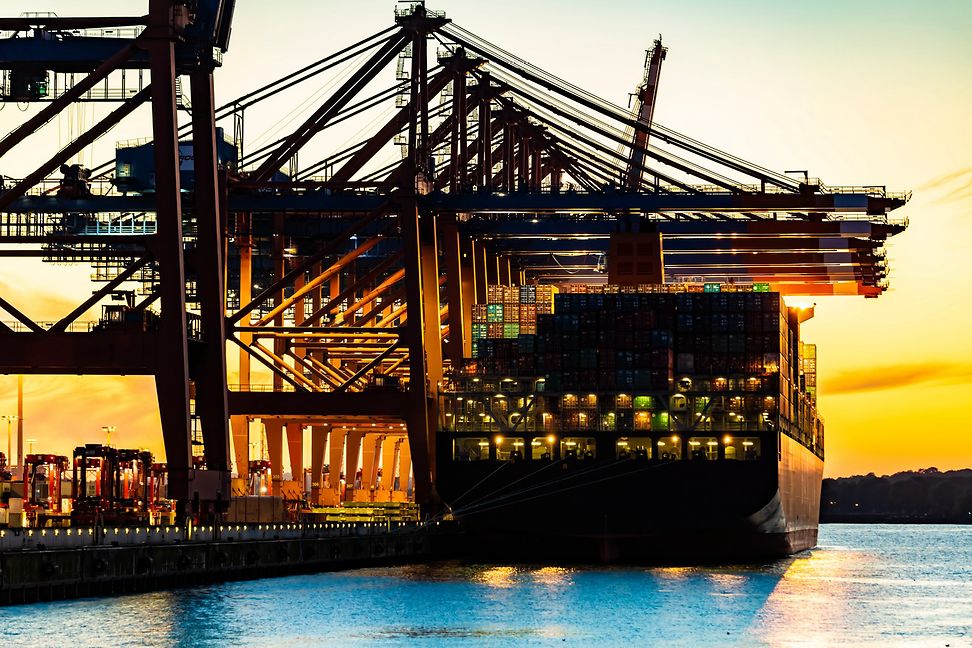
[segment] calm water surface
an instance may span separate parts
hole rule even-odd
[[[373,569],[216,585],[192,590],[62,602],[0,609],[0,646],[329,646],[594,646],[701,646],[972,646],[972,527],[823,525],[818,549],[768,565],[692,568],[572,568],[441,563],[428,566]]]

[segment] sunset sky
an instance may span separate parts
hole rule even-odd
[[[968,0],[813,2],[683,0],[679,2],[512,0],[443,0],[428,7],[444,10],[456,23],[599,96],[624,106],[641,75],[645,51],[660,32],[670,50],[663,68],[655,120],[666,126],[774,170],[807,169],[830,185],[885,184],[892,190],[914,190],[914,199],[893,216],[910,218],[910,229],[890,242],[891,289],[878,300],[840,297],[816,299],[816,317],[805,326],[805,338],[818,344],[821,410],[826,420],[827,476],[933,467],[941,469],[972,467],[972,432],[965,416],[972,403],[972,270],[972,37],[972,4]],[[218,100],[232,98],[392,24],[393,2],[290,1],[274,3],[239,2],[230,50],[216,78]],[[162,450],[152,378],[27,376],[25,435],[38,440],[34,448],[66,453],[78,443],[101,440],[101,425],[118,426],[112,443]],[[54,319],[67,312],[90,290],[85,269],[6,260],[0,266],[0,294],[37,319]],[[47,125],[45,132],[3,159],[0,173],[20,178],[83,124],[90,124],[110,108],[90,105]],[[4,10],[56,11],[60,16],[141,13],[147,1],[23,0],[4,4]],[[88,163],[110,158],[115,140],[151,135],[145,111],[140,109],[82,157]],[[0,375],[0,414],[16,413],[16,377]],[[0,133],[5,133],[31,115],[10,104],[0,113]],[[276,115],[247,114],[247,132],[256,135],[273,126]],[[355,136],[351,128],[338,141]]]

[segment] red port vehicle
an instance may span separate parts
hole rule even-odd
[[[23,491],[24,495],[23,506],[27,527],[67,526],[70,520],[70,516],[62,496],[62,480],[68,468],[68,457],[50,454],[29,454],[24,458],[23,475]]]
[[[131,449],[118,449],[99,444],[89,444],[75,448],[73,470],[74,495],[71,516],[72,524],[83,526],[93,525],[97,523],[122,525],[147,523],[149,519],[150,482],[153,463],[151,452]]]

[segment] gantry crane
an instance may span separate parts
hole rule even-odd
[[[169,473],[169,497],[215,511],[228,496],[231,424],[236,466],[248,466],[248,421],[265,422],[273,477],[281,478],[284,431],[293,465],[303,466],[302,428],[312,427],[311,465],[318,497],[326,445],[332,465],[358,466],[358,447],[372,448],[370,459],[385,452],[370,440],[389,438],[399,478],[406,482],[410,462],[419,502],[435,503],[433,453],[439,383],[469,355],[471,312],[492,283],[603,281],[602,264],[614,234],[643,232],[661,236],[665,280],[767,281],[783,293],[879,295],[887,285],[883,242],[907,225],[887,216],[909,199],[878,186],[836,187],[766,169],[653,122],[653,114],[664,48],[658,40],[649,55],[635,113],[599,98],[508,53],[419,3],[398,8],[393,26],[217,107],[213,100],[212,73],[228,43],[231,2],[187,3],[151,0],[148,17],[100,19],[6,19],[0,29],[51,32],[100,25],[133,25],[141,31],[128,42],[80,39],[70,45],[85,53],[69,64],[92,75],[48,100],[41,113],[0,142],[1,156],[71,101],[81,100],[115,69],[149,69],[152,84],[141,88],[105,121],[0,196],[0,243],[40,243],[34,254],[52,259],[103,264],[105,286],[64,319],[45,328],[4,299],[0,306],[19,322],[5,329],[2,371],[152,374],[157,380]],[[89,192],[28,194],[29,189],[152,95],[155,191],[122,195],[104,190],[113,160],[92,169]],[[293,131],[254,149],[243,147],[246,109],[359,58],[364,60]],[[298,154],[327,129],[394,104],[392,115],[365,137],[306,165]],[[84,311],[134,283],[140,294],[122,321],[132,324],[75,331],[71,326]],[[196,178],[183,206],[177,162],[180,136],[191,136]],[[216,122],[232,119],[236,156],[231,164],[217,156]],[[21,53],[31,70],[57,70],[66,64],[56,49]],[[189,75],[193,119],[179,126],[177,76]],[[190,459],[191,420],[200,425],[206,469],[192,469]],[[225,343],[239,349],[240,384],[227,385]],[[16,52],[25,44],[0,38],[0,52]],[[256,366],[271,378],[265,387],[254,380]],[[162,313],[140,318],[158,302]]]

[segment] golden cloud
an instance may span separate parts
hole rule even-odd
[[[916,363],[885,366],[877,366],[852,372],[843,372],[823,381],[821,391],[828,395],[835,395],[873,391],[896,389],[908,386],[928,384],[960,384],[972,381],[972,365],[952,363]]]
[[[922,191],[933,192],[937,194],[934,202],[941,203],[961,202],[972,198],[972,167],[943,174],[926,182],[918,188]]]
[[[55,293],[38,290],[38,286],[25,283],[18,286],[0,280],[0,293],[17,309],[38,321],[51,320],[56,320],[71,312],[83,299],[83,297],[76,301]],[[2,315],[7,312],[0,307],[0,319],[11,322],[14,318],[12,314]]]

